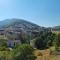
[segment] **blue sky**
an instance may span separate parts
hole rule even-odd
[[[60,0],[0,0],[0,20],[8,19],[13,18],[17,18],[24,19],[37,24],[41,26],[46,26],[46,27],[60,25]]]

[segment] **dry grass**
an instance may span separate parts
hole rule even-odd
[[[34,51],[34,55],[38,57],[37,58],[36,60],[60,60],[60,55],[50,55],[50,50],[48,49],[46,50],[36,50]]]

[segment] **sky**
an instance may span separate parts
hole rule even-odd
[[[60,0],[0,0],[0,21],[6,19],[16,18],[23,19],[27,20],[36,24],[41,25],[39,26],[50,27],[60,25]]]

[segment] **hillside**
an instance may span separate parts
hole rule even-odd
[[[7,20],[0,21],[0,28],[8,28],[12,27],[12,30],[14,28],[18,28],[18,27],[23,29],[24,30],[38,30],[43,28],[33,23],[26,21],[22,19],[5,19]]]
[[[27,21],[23,19],[11,18],[13,19],[8,19],[1,21],[0,22],[0,29],[4,28],[3,29],[9,28],[10,30],[10,28],[13,29],[21,28],[22,30],[27,31],[27,30],[30,31],[34,30],[37,31],[43,30],[45,27],[42,27],[38,25],[31,22]],[[51,27],[52,31],[60,31],[60,26],[53,26],[55,27]]]

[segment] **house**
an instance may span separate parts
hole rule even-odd
[[[19,40],[8,40],[7,42],[7,46],[10,48],[12,48],[17,45],[21,44],[21,41]]]

